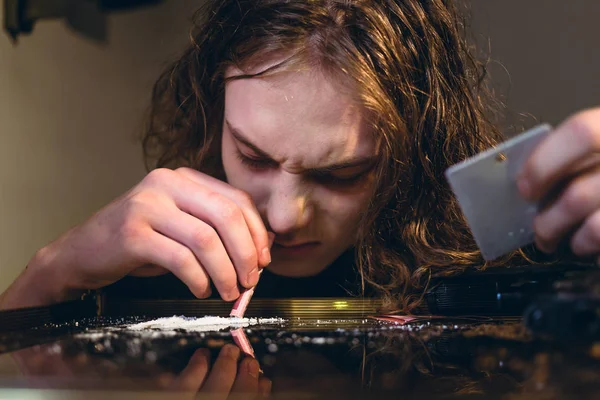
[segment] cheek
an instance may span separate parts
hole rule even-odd
[[[355,242],[359,227],[360,221],[363,215],[367,210],[374,193],[375,187],[375,181],[372,175],[355,191],[345,192],[335,192],[324,188],[319,191],[323,200],[321,209],[327,220],[322,226],[328,230],[330,235],[337,237],[339,241],[349,245]]]
[[[329,244],[338,249],[345,249],[353,245],[356,241],[361,218],[368,206],[370,198],[370,193],[362,194],[336,194],[330,193],[324,196],[318,224],[323,232],[329,239]]]
[[[337,192],[329,189],[325,189],[329,194],[330,198],[329,207],[333,212],[342,213],[349,216],[354,220],[359,219],[360,217],[367,208],[373,196],[375,185],[375,183],[372,175],[370,175],[358,186],[353,190]]]
[[[327,215],[329,220],[340,229],[345,229],[348,227],[356,225],[367,208],[371,197],[371,192],[367,191],[356,193],[339,193],[333,192],[325,188],[319,190],[321,199],[321,210]]]

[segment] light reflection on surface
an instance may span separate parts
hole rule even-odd
[[[241,393],[253,393],[268,387],[275,398],[293,393],[329,397],[359,398],[369,394],[393,398],[401,394],[426,398],[452,398],[474,393],[521,398],[545,398],[578,387],[584,387],[581,398],[592,398],[600,393],[600,376],[597,357],[586,346],[560,350],[554,345],[533,339],[519,323],[424,323],[401,326],[365,319],[351,323],[341,320],[304,321],[305,329],[295,323],[295,328],[252,327],[241,331],[252,350],[263,372],[252,382],[241,378],[252,358],[247,351],[240,351],[233,336],[241,332],[179,333],[175,335],[149,334],[145,337],[113,329],[92,331],[0,355],[2,386],[45,389],[124,390],[180,393],[206,393],[209,389],[230,395],[234,388]],[[233,357],[223,356],[233,348],[237,349]]]

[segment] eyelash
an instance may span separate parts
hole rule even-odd
[[[316,181],[323,184],[327,184],[337,186],[351,186],[359,182],[363,178],[365,174],[358,174],[360,175],[353,176],[346,178],[340,178],[328,175],[319,176],[313,177]]]
[[[361,173],[357,175],[345,178],[340,178],[329,175],[318,175],[312,176],[316,181],[323,184],[346,186],[350,186],[359,182],[367,174]],[[274,163],[268,160],[257,159],[245,156],[241,151],[236,151],[236,155],[239,161],[244,165],[252,169],[259,170],[263,170],[274,167]]]
[[[266,160],[257,159],[245,156],[241,152],[237,151],[236,154],[239,161],[246,166],[255,169],[266,169],[274,166],[274,163],[270,162]]]

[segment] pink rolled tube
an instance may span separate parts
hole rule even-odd
[[[252,287],[243,291],[234,304],[229,316],[234,317],[243,318],[246,310],[253,295],[256,287]],[[262,274],[263,269],[260,269],[258,273],[260,278],[261,272]]]
[[[251,287],[253,288],[246,289],[242,292],[236,301],[230,313],[230,317],[234,317],[243,318],[246,310],[255,290],[255,287]],[[274,243],[275,234],[271,232],[268,232],[269,244],[270,249]],[[262,273],[263,269],[261,268],[258,272],[259,279]]]
[[[255,359],[254,351],[247,337],[242,328],[237,329],[233,330],[232,329],[231,334],[235,343],[240,349],[243,353]]]

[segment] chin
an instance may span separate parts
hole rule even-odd
[[[287,277],[298,278],[315,276],[327,268],[328,264],[323,264],[305,259],[287,260],[278,260],[274,258],[272,263],[267,267],[269,271],[277,275]]]

